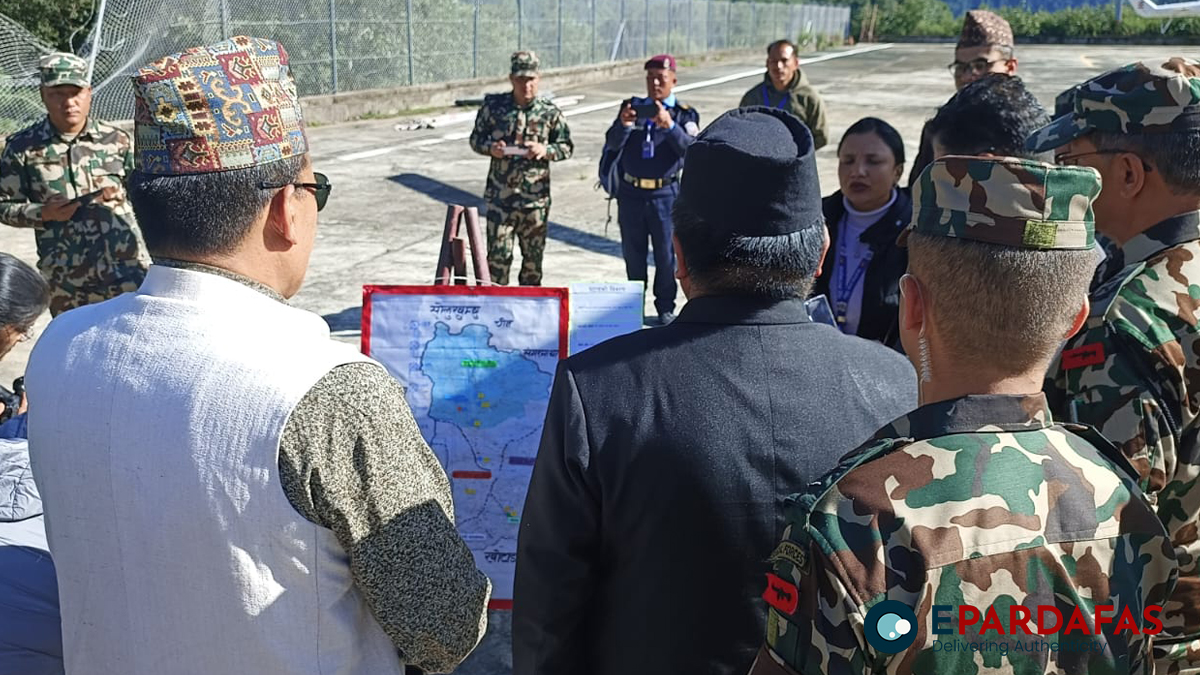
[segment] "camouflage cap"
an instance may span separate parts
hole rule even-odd
[[[1099,172],[1089,167],[1053,165],[1019,158],[948,156],[935,161],[923,171],[913,188],[914,215],[897,244],[904,245],[908,233],[961,238],[1026,249],[1049,250],[1091,249],[1094,244],[1094,219],[1092,205],[1101,188]]]
[[[1027,147],[1034,152],[1045,152],[1062,146],[1077,138],[1094,131],[1128,134],[1156,133],[1200,128],[1200,61],[1178,57],[1174,57],[1164,62],[1138,62],[1103,74],[1072,88],[1072,103],[1069,113],[1059,116],[1048,125],[1033,133],[1027,141]]]
[[[88,80],[88,62],[81,57],[68,53],[54,53],[40,57],[38,68],[42,86],[49,87],[68,85],[83,87],[91,86]]]
[[[512,54],[511,59],[511,75],[520,77],[523,76],[534,76],[538,74],[540,65],[537,55],[531,51],[517,51]]]
[[[1007,46],[1012,47],[1015,43],[1011,26],[1005,19],[990,11],[984,10],[972,10],[965,13],[964,21],[957,48],[992,45]]]
[[[163,58],[140,69],[133,79],[135,103],[135,167],[142,173],[164,175],[209,173],[270,163],[306,153],[308,148],[299,100],[284,47],[272,40],[239,36],[210,46],[195,48]]]

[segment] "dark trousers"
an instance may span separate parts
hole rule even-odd
[[[648,278],[647,259],[648,243],[653,245],[655,272],[653,287],[656,312],[674,312],[677,289],[675,278],[675,259],[672,237],[671,209],[675,200],[676,189],[668,194],[650,199],[623,198],[618,200],[618,218],[621,235],[622,249],[628,279],[646,282]]]

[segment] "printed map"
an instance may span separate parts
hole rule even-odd
[[[424,437],[450,476],[458,529],[493,584],[493,607],[510,607],[518,528],[560,351],[564,349],[561,310],[564,290],[538,289],[547,295],[507,295],[505,289],[472,289],[471,294],[445,294],[437,287],[374,287],[364,308],[364,345],[407,389],[407,399]]]

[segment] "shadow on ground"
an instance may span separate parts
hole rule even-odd
[[[390,177],[390,180],[442,203],[476,207],[480,211],[481,220],[485,217],[486,206],[482,198],[460,188],[420,174],[405,173]],[[593,252],[620,258],[622,257],[620,242],[552,221],[548,224],[548,238]]]

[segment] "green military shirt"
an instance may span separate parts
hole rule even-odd
[[[55,129],[48,118],[9,137],[0,160],[0,221],[12,226],[34,228],[39,258],[38,267],[51,284],[53,294],[77,294],[83,290],[113,287],[130,278],[141,279],[149,259],[124,188],[125,177],[133,168],[132,144],[127,133],[105,123],[90,119],[84,130],[73,139],[66,139]],[[97,202],[78,208],[69,221],[42,223],[42,205],[55,195],[74,199],[107,187],[117,187],[118,197],[106,203]]]
[[[1114,605],[1104,615],[1118,618],[1126,607],[1139,629],[1154,627],[1142,618],[1145,607],[1164,604],[1177,575],[1171,545],[1160,523],[1125,468],[1118,468],[1096,445],[1072,431],[1084,431],[1102,446],[1104,440],[1080,426],[1070,430],[1052,422],[1044,396],[970,396],[926,405],[890,424],[805,493],[789,498],[783,541],[771,556],[766,597],[770,605],[765,645],[751,673],[963,675],[981,673],[1150,673],[1153,663],[1146,635],[1114,631],[1115,619],[1096,635],[1062,634],[1026,635],[1011,620],[1009,608],[1021,604],[1036,614],[1039,606],[1055,606],[1068,619],[1077,607],[1090,626],[1094,605]],[[913,609],[915,637],[910,646],[892,655],[872,646],[865,625],[871,608],[887,599]],[[958,634],[958,614],[961,605],[972,605],[985,617],[993,607],[1006,634],[989,627],[981,636],[982,620]],[[1041,641],[1061,646],[1073,639],[1100,646],[1086,650],[1042,649]],[[933,633],[933,606],[940,606],[938,631]],[[995,643],[995,648],[969,649],[971,643]],[[1104,450],[1121,462],[1115,447]]]
[[[574,151],[569,129],[559,108],[546,98],[538,97],[527,106],[518,108],[511,93],[488,95],[478,113],[470,141],[471,148],[477,153],[487,155],[493,143],[503,140],[507,146],[522,145],[532,142],[542,143],[546,148],[546,157],[539,161],[516,156],[491,159],[485,194],[486,201],[503,209],[527,209],[550,206],[550,162],[568,159]]]
[[[1200,211],[1178,215],[1154,226],[1124,244],[1114,254],[1114,262],[1121,268],[1092,294],[1090,316],[1083,330],[1066,344],[1058,362],[1051,369],[1047,390],[1059,416],[1094,426],[1121,448],[1137,471],[1141,486],[1155,503],[1157,513],[1173,539],[1180,568],[1180,580],[1165,613],[1165,633],[1156,644],[1164,661],[1200,665],[1200,420],[1200,316]]]

